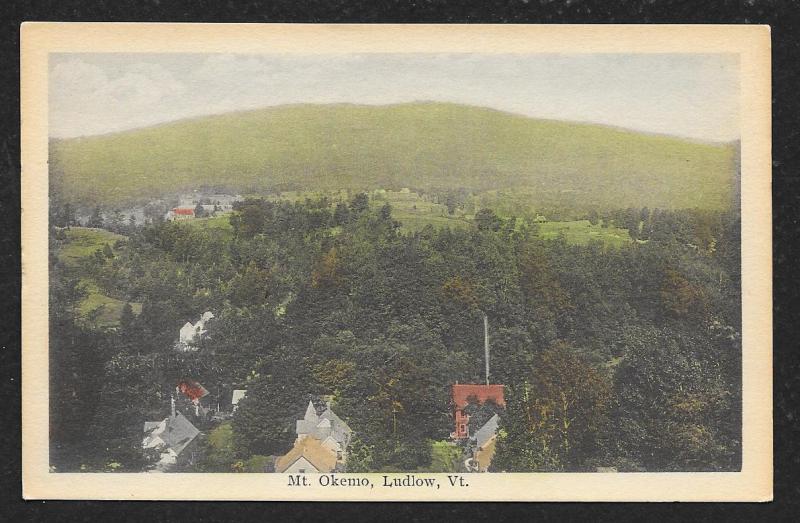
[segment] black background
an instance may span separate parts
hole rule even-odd
[[[407,1],[367,0],[347,2],[339,0],[315,2],[283,0],[268,1],[150,0],[121,1],[7,0],[0,5],[0,75],[3,89],[0,93],[0,218],[0,274],[0,321],[0,449],[3,462],[0,466],[0,520],[104,521],[109,520],[143,521],[312,520],[468,521],[484,520],[539,521],[587,520],[605,521],[640,520],[646,517],[667,521],[743,520],[786,521],[800,519],[800,487],[797,473],[800,462],[800,415],[798,411],[800,370],[798,361],[800,313],[797,307],[800,264],[796,239],[800,226],[800,175],[798,171],[800,92],[798,65],[800,58],[800,3],[789,0],[697,0],[630,0]],[[19,25],[22,21],[273,22],[384,23],[704,23],[765,24],[772,26],[773,88],[773,191],[775,502],[766,504],[621,504],[469,503],[403,504],[111,502],[22,501],[21,496],[20,368]]]

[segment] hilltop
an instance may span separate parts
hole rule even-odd
[[[184,120],[141,129],[91,137],[51,141],[51,179],[67,200],[82,204],[114,205],[202,187],[216,187],[241,192],[391,188],[410,187],[422,190],[463,188],[476,193],[499,189],[519,188],[535,204],[547,203],[572,206],[690,208],[725,209],[732,200],[738,150],[735,144],[711,144],[602,126],[536,119],[480,107],[427,102],[384,106],[334,105],[291,105]]]

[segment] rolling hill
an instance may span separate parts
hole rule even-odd
[[[738,150],[736,144],[710,144],[601,126],[535,119],[490,109],[455,104],[423,102],[385,106],[334,105],[293,105],[204,117],[101,136],[51,141],[51,179],[67,200],[82,204],[114,205],[207,186],[239,191],[400,188],[465,188],[475,192],[512,188],[522,188],[533,200],[608,207],[727,208],[732,200]]]

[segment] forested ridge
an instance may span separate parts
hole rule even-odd
[[[169,222],[117,226],[124,237],[69,264],[57,255],[67,242],[70,224],[52,221],[50,259],[51,466],[58,471],[140,471],[144,465],[141,447],[142,421],[164,417],[176,382],[190,376],[224,401],[233,389],[248,389],[230,427],[232,442],[225,455],[212,453],[196,470],[229,471],[252,457],[286,453],[294,438],[294,425],[311,397],[329,396],[335,410],[355,432],[347,470],[432,470],[431,442],[446,440],[452,427],[451,384],[483,382],[483,313],[489,317],[492,356],[491,381],[506,385],[507,410],[503,413],[493,471],[587,471],[610,466],[622,471],[738,470],[741,451],[739,217],[735,211],[629,209],[616,217],[637,241],[611,246],[597,242],[574,246],[562,238],[542,240],[533,221],[505,218],[485,209],[475,213],[475,227],[459,229],[426,227],[417,231],[403,230],[388,204],[371,205],[365,193],[344,202],[313,198],[296,202],[250,199],[237,203],[228,227],[204,228]],[[87,289],[79,274],[89,274],[106,295],[126,303],[117,326],[107,327],[77,309]],[[173,351],[179,326],[209,310],[216,315],[196,353]],[[130,304],[142,304],[138,315]]]

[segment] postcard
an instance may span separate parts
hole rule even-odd
[[[455,501],[766,501],[772,498],[770,31],[766,26],[284,25],[103,23],[27,23],[22,26],[23,495],[28,499]]]

